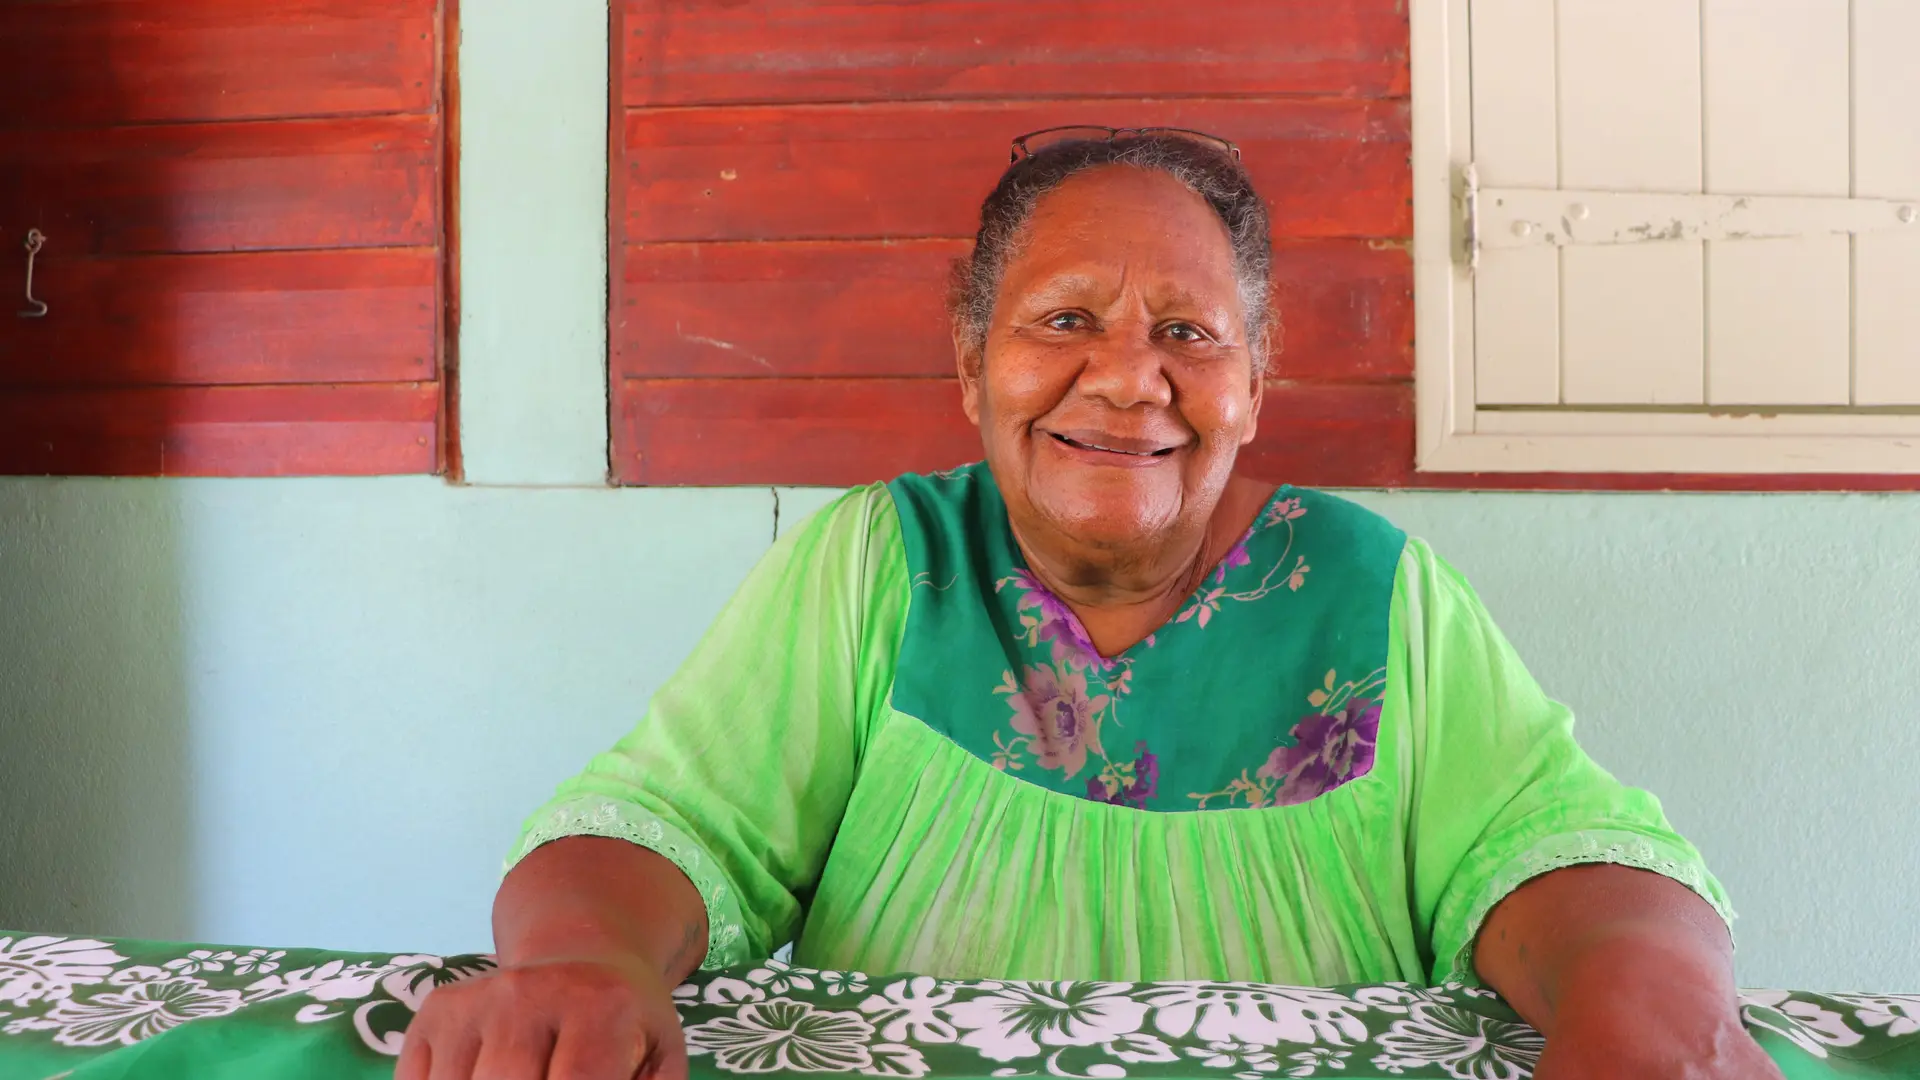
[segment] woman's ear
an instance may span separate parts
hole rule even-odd
[[[983,348],[974,342],[971,334],[959,319],[954,319],[952,326],[952,336],[956,358],[956,367],[963,394],[963,408],[969,420],[977,427],[980,422],[980,401],[982,389],[984,354]]]
[[[1277,311],[1268,309],[1260,336],[1250,343],[1250,389],[1248,419],[1240,443],[1243,447],[1251,443],[1256,436],[1267,378],[1279,349],[1281,331]]]

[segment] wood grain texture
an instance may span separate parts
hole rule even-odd
[[[614,440],[615,481],[626,484],[850,486],[889,479],[904,472],[935,469],[981,458],[979,435],[960,412],[958,384],[949,379],[628,379],[617,385]],[[1369,385],[1276,381],[1269,384],[1258,437],[1240,456],[1240,472],[1275,482],[1330,488],[1409,488],[1504,491],[1920,491],[1920,476],[1832,475],[1562,474],[1426,474],[1413,472],[1414,440],[1412,386],[1403,382]]]
[[[436,4],[428,0],[275,0],[72,0],[25,2],[0,3],[0,127],[61,128],[140,123],[430,111],[435,100]]]
[[[432,380],[436,373],[439,254],[432,249],[45,259],[37,271],[36,291],[52,308],[48,319],[0,318],[0,387],[102,385],[196,385],[250,383],[322,383]],[[21,267],[0,261],[0,296],[20,296]]]
[[[943,298],[950,264],[971,246],[962,240],[637,245],[626,250],[615,342],[616,376],[654,377],[949,376],[954,366]],[[1282,318],[1281,349],[1274,361],[1280,377],[1372,381],[1410,377],[1412,362],[1411,262],[1404,248],[1358,240],[1329,240],[1279,244],[1274,255],[1274,301]]]
[[[1011,137],[1051,125],[1094,122],[1188,127],[1213,132],[1242,144],[1246,165],[1274,209],[1274,235],[1281,237],[1406,237],[1411,231],[1408,106],[1402,101],[1264,99],[983,102],[632,110],[625,115],[625,238],[631,242],[860,238],[972,237],[980,204],[1005,166]]]
[[[1412,378],[1414,355],[1413,269],[1409,250],[1403,243],[1348,240],[1277,242],[1273,262],[1273,301],[1280,321],[1271,373],[1280,378],[1363,381],[1404,380]]]
[[[440,395],[438,383],[356,386],[153,388],[8,393],[0,396],[0,473],[11,475],[222,476],[368,475],[434,472],[437,466],[436,421]]]
[[[439,149],[436,117],[422,116],[300,121],[0,132],[0,224],[9,250],[29,226],[49,235],[48,255],[212,252],[242,250],[436,245]]]
[[[620,385],[616,416],[615,473],[620,482],[661,485],[783,484],[850,486],[979,459],[979,435],[960,412],[958,382],[948,379],[718,379],[656,380],[630,379]],[[1386,486],[1406,483],[1413,452],[1411,388],[1403,384],[1347,386],[1271,383],[1259,439],[1242,457],[1248,472],[1287,482],[1331,486]]]
[[[1300,94],[1383,97],[1408,93],[1408,25],[1403,0],[1208,0],[1203,19],[1192,5],[1174,0],[1035,0],[1013,5],[996,0],[874,0],[865,3],[780,0],[714,3],[709,0],[624,0],[624,100],[634,106],[727,103],[1045,97],[1145,96],[1173,91],[1199,96]]]

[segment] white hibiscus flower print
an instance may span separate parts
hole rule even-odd
[[[843,972],[823,971],[816,974],[823,990],[830,996],[850,995],[864,993],[868,990],[867,977],[859,972]]]
[[[1105,1052],[1118,1060],[1131,1064],[1166,1064],[1180,1060],[1174,1049],[1157,1036],[1147,1033],[1136,1032],[1121,1036],[1102,1045]]]
[[[685,1032],[689,1054],[712,1055],[717,1066],[725,1071],[741,1073],[800,1072],[858,1072],[874,1067],[868,1045],[874,1034],[873,1026],[856,1012],[817,1011],[807,1004],[783,998],[744,1005],[732,1016],[688,1027]]]
[[[814,983],[809,973],[776,959],[769,959],[765,966],[751,971],[745,976],[748,981],[763,988],[770,994],[783,995],[801,991],[810,991],[814,989]]]
[[[1902,1037],[1920,1032],[1920,995],[1878,995],[1834,994],[1833,998],[1857,1008],[1856,1019],[1868,1027],[1885,1028],[1887,1036]]]
[[[194,975],[202,973],[222,973],[225,969],[225,965],[236,960],[235,954],[230,951],[215,952],[205,949],[191,950],[185,957],[179,957],[166,961],[163,966],[167,970],[179,975]]]
[[[257,973],[263,975],[270,974],[278,969],[279,963],[285,956],[285,950],[272,950],[256,948],[234,958],[233,969],[236,975],[245,975]]]
[[[707,1005],[728,1005],[763,1001],[767,999],[767,991],[747,981],[726,976],[719,976],[708,981],[702,993],[702,1002]]]
[[[1007,1062],[1040,1054],[1043,1048],[1100,1046],[1137,1031],[1149,1012],[1147,1006],[1133,999],[1125,985],[1093,982],[1056,982],[1052,983],[1006,983],[996,991],[948,1006],[944,1012],[956,1027],[969,1032],[958,1040],[992,1060]]]
[[[867,1075],[885,1077],[900,1077],[916,1080],[927,1075],[930,1070],[919,1050],[909,1046],[895,1043],[882,1043],[871,1047],[871,1064],[860,1071]]]
[[[0,937],[0,1003],[24,1006],[40,1001],[57,1001],[69,998],[75,986],[94,985],[107,978],[114,966],[127,960],[104,942],[90,939],[74,939],[52,936],[21,937]]]
[[[43,1016],[19,1019],[5,1029],[11,1035],[26,1030],[52,1030],[54,1043],[72,1047],[130,1046],[193,1020],[233,1013],[244,1003],[238,990],[209,990],[204,980],[186,976],[162,980],[136,981],[123,989],[97,993],[84,1000],[61,1000]]]
[[[1846,1048],[1860,1043],[1865,1038],[1846,1023],[1844,1017],[1813,1002],[1795,999],[1786,991],[1751,991],[1741,995],[1743,1019],[1751,1026],[1762,1028],[1784,1037],[1809,1054],[1822,1059],[1829,1057],[1829,1048]]]
[[[1280,1067],[1272,1047],[1233,1040],[1207,1042],[1204,1047],[1188,1047],[1185,1052],[1190,1056],[1200,1059],[1201,1063],[1209,1068],[1242,1070],[1236,1076],[1250,1072],[1254,1075],[1277,1072]]]
[[[1324,1069],[1343,1070],[1351,1052],[1321,1047],[1316,1047],[1308,1050],[1290,1055],[1288,1060],[1296,1064],[1286,1072],[1289,1077],[1309,1077]]]
[[[1367,1027],[1354,1013],[1365,1008],[1346,995],[1333,990],[1226,983],[1185,982],[1154,984],[1140,998],[1154,1008],[1154,1025],[1162,1034],[1181,1039],[1190,1035],[1205,1043],[1236,1041],[1269,1047],[1282,1042],[1310,1045],[1348,1046],[1367,1039]]]
[[[880,1028],[881,1038],[894,1043],[910,1041],[925,1044],[951,1044],[959,1038],[958,1031],[945,1017],[943,1010],[956,997],[951,984],[944,984],[930,977],[920,976],[890,984],[879,994],[868,998],[859,1006]]]
[[[1418,1002],[1447,1005],[1457,1004],[1466,999],[1492,999],[1498,997],[1493,992],[1457,984],[1445,984],[1434,987],[1422,987],[1403,982],[1394,982],[1358,988],[1353,995],[1358,1003],[1379,1011],[1404,1015],[1412,1004]]]
[[[332,1002],[363,999],[373,993],[380,979],[394,972],[401,965],[398,961],[418,959],[414,957],[401,957],[389,964],[350,963],[337,959],[318,966],[269,975],[248,985],[244,991],[250,1003],[304,994],[317,1001]]]
[[[1405,1069],[1438,1066],[1456,1080],[1528,1080],[1544,1046],[1544,1040],[1535,1030],[1523,1024],[1485,1017],[1452,1006],[1420,1003],[1412,1005],[1409,1018],[1396,1021],[1377,1043],[1384,1053],[1372,1061],[1375,1066],[1397,1075]]]

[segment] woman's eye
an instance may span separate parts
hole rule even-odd
[[[1049,328],[1061,331],[1070,331],[1086,327],[1086,320],[1082,315],[1072,312],[1062,312],[1051,317],[1046,321]]]
[[[1189,343],[1207,340],[1207,334],[1191,324],[1185,323],[1173,323],[1166,327],[1164,331],[1167,335],[1177,341]]]

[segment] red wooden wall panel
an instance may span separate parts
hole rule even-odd
[[[52,0],[0,8],[0,425],[0,473],[266,474],[432,472],[442,465],[449,282],[447,56],[452,0]],[[32,227],[48,237],[35,269],[35,293],[51,307],[45,319],[13,319],[25,285],[21,238]]]
[[[615,351],[618,376],[731,377],[952,376],[954,361],[942,298],[951,262],[970,248],[964,240],[640,244],[627,247]],[[1412,375],[1411,262],[1404,245],[1347,239],[1284,242],[1275,248],[1273,293],[1281,324],[1274,374],[1291,379],[1405,380]]]
[[[0,353],[0,387],[35,386],[430,381],[435,378],[439,259],[431,248],[396,251],[326,251],[120,258],[50,258],[43,261],[36,290],[60,317],[20,321],[6,328],[10,347]]]
[[[0,131],[0,206],[7,207],[13,222],[31,221],[51,238],[51,253],[165,253],[382,246],[433,246],[437,241],[438,130],[431,115],[348,119],[146,126],[52,131]]]
[[[958,383],[949,379],[798,379],[624,379],[617,422],[629,460],[615,465],[631,482],[715,485],[767,483],[771,473],[787,484],[840,486],[869,482],[903,472],[955,465],[981,457],[979,437],[960,409]],[[1405,384],[1333,384],[1270,382],[1260,434],[1243,455],[1248,469],[1263,476],[1315,476],[1314,484],[1389,487],[1407,482],[1412,460],[1411,395]]]
[[[0,6],[0,127],[53,128],[175,121],[197,121],[431,111],[435,101],[437,17],[434,4],[388,0],[167,0],[13,0]]]
[[[977,227],[979,206],[1006,164],[1009,139],[1019,133],[1069,123],[1179,126],[1214,132],[1242,144],[1246,165],[1273,208],[1276,236],[1402,237],[1411,233],[1409,107],[1402,101],[1261,99],[1120,101],[901,103],[820,106],[700,108],[630,111],[626,123],[626,238],[631,242],[838,238],[971,237]]]
[[[131,476],[166,475],[359,475],[431,472],[435,467],[440,388],[434,383],[347,386],[263,386],[135,388],[0,393],[0,458],[9,472]]]
[[[1203,96],[1299,94],[1380,97],[1406,95],[1408,34],[1404,0],[1210,0],[1199,6],[1132,0],[866,0],[783,0],[719,3],[708,0],[624,0],[624,103],[630,106],[768,102],[1147,96],[1171,92]]]
[[[624,73],[616,93],[612,361],[615,477],[644,484],[855,483],[979,457],[978,436],[960,413],[943,298],[949,264],[968,249],[981,201],[1005,166],[1011,137],[1062,123],[1189,126],[1234,139],[1275,214],[1274,300],[1283,325],[1261,437],[1244,457],[1248,468],[1300,483],[1405,484],[1413,456],[1409,131],[1406,13],[1400,0],[1220,0],[1202,20],[1173,0],[1118,5],[1066,0],[1009,5],[978,0],[750,0],[720,5],[684,0],[626,0],[616,28]]]

